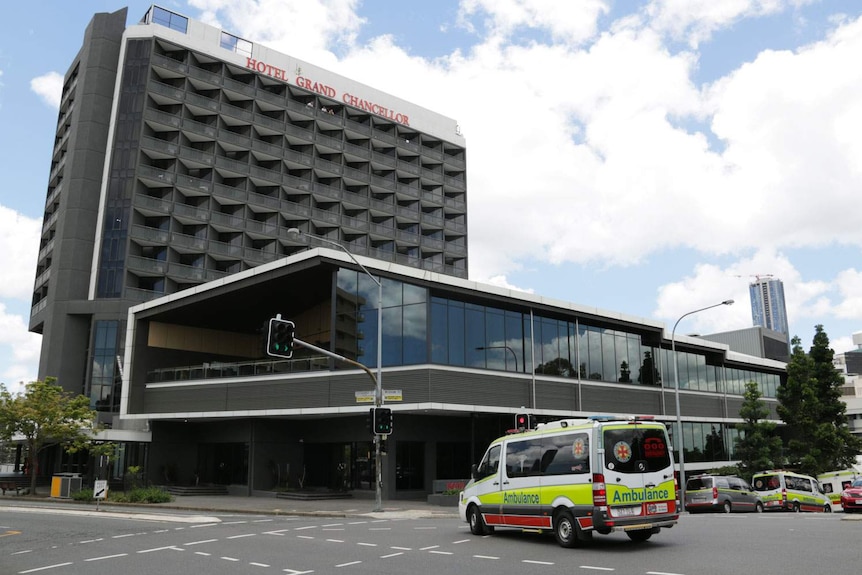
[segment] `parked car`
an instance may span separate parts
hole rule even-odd
[[[745,480],[735,476],[705,475],[691,476],[686,482],[685,501],[685,509],[690,512],[714,511],[726,513],[735,512],[762,512],[764,507],[762,500],[759,496]]]
[[[752,484],[762,499],[766,510],[788,510],[796,512],[804,511],[832,513],[832,504],[828,496],[822,492],[819,482],[814,477],[783,470],[773,470],[754,474]]]
[[[862,478],[854,480],[853,483],[842,491],[840,497],[840,501],[845,512],[849,512],[858,510],[862,510]]]

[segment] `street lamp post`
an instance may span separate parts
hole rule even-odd
[[[685,473],[684,450],[684,444],[680,404],[680,390],[678,374],[678,362],[675,349],[675,332],[678,325],[683,318],[693,314],[724,305],[732,305],[735,300],[729,299],[722,302],[688,312],[679,317],[673,327],[671,340],[672,350],[672,359],[674,368],[675,398],[676,418],[678,434],[674,442],[678,444],[679,474],[679,479],[680,505],[684,510],[685,500]]]
[[[289,228],[286,233],[297,236],[306,235],[324,243],[334,246],[346,253],[377,286],[377,365],[375,385],[375,407],[383,406],[382,375],[382,347],[383,325],[383,306],[382,281],[371,274],[365,266],[355,258],[353,254],[342,244],[334,240],[315,235],[305,233],[297,228]],[[375,460],[376,472],[375,505],[374,512],[382,512],[382,467],[381,440],[379,435],[375,435]]]
[[[480,346],[475,348],[475,350],[480,351],[495,349],[502,349],[507,350],[513,354],[513,358],[515,363],[515,371],[518,372],[518,366],[517,355],[511,347],[507,345],[496,345],[494,346]]]

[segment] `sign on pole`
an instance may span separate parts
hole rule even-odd
[[[357,403],[374,403],[376,394],[374,390],[368,391],[355,391],[355,399]]]
[[[108,489],[107,480],[95,480],[94,484],[93,495],[94,499],[106,499]]]
[[[402,390],[383,390],[383,396],[384,402],[388,402],[403,401],[403,395]]]

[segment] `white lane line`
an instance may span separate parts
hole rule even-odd
[[[67,563],[58,564],[42,567],[32,569],[19,572],[21,574],[26,574],[45,570],[57,568],[72,565],[72,562],[65,562]]]
[[[238,562],[240,561],[239,559],[225,556],[222,556],[221,559],[228,561],[234,562]]]
[[[358,542],[357,545],[362,546],[375,547],[378,545],[373,543]]]
[[[522,563],[524,563],[542,565],[554,565],[554,563],[552,562],[543,561],[531,560],[522,560]]]
[[[207,524],[198,524],[190,526],[191,530],[192,529],[203,527],[210,527],[220,525],[217,523],[209,523]]]
[[[357,521],[353,522],[349,522],[348,525],[359,525],[368,523],[368,521]]]
[[[682,575],[682,574],[666,572],[655,572],[649,571],[645,573],[647,574],[645,575]]]
[[[33,551],[31,550],[22,550],[24,551],[20,551],[12,553],[11,555],[17,555],[30,553]]]
[[[401,552],[395,552],[397,553],[393,553],[381,556],[380,558],[383,559],[389,558],[402,555],[405,553]]]
[[[270,519],[260,519],[252,521],[252,523],[260,523],[271,522],[274,520]]]
[[[255,562],[250,562],[249,564],[253,566],[264,567],[270,567],[270,565],[268,564],[259,563]]]
[[[209,553],[203,552],[197,551],[199,552],[195,552],[196,555],[206,556],[208,557],[212,555]]]
[[[425,551],[433,549],[439,548],[439,545],[435,545],[431,546],[425,547],[418,549],[421,551]]]
[[[327,539],[324,541],[329,542],[343,543],[344,541],[345,540],[333,539]]]
[[[105,540],[102,538],[96,538],[98,539],[87,540],[81,541],[80,544],[84,544],[102,541]]]
[[[453,555],[453,552],[435,550],[431,550],[428,552],[434,554],[449,555]]]
[[[106,559],[110,559],[114,558],[123,557],[128,555],[128,553],[120,553],[122,554],[117,554],[86,559],[83,561],[88,562],[97,561]]]
[[[209,540],[204,540],[186,543],[183,545],[187,546],[190,546],[209,543],[218,541],[218,539],[207,539]]]
[[[295,528],[296,531],[311,529],[317,528],[317,526],[313,525],[309,525],[311,526],[306,526]]]
[[[381,527],[377,528],[373,527],[368,529],[370,530],[368,531],[389,531],[393,529],[390,527]]]
[[[604,571],[615,571],[615,569],[614,568],[610,568],[594,566],[590,566],[582,565],[578,568],[585,569]]]
[[[411,548],[405,547],[391,546],[390,548],[395,550],[410,551],[413,549]]]
[[[167,529],[160,529],[162,530],[157,530],[153,531],[153,533],[160,534],[160,533],[164,533],[170,531]]]
[[[226,522],[222,523],[222,525],[230,525],[245,524],[249,522],[246,520],[236,520],[238,521]]]
[[[225,539],[229,540],[238,539],[242,538],[253,537],[257,535],[256,533],[253,533],[249,534],[245,534],[230,536]]]
[[[339,567],[337,568],[349,566],[359,564],[363,561],[355,561],[351,562],[340,564],[335,565],[335,567]]]
[[[325,529],[326,528],[338,527],[343,526],[343,523],[336,523],[334,524],[326,524],[321,526]]]
[[[435,530],[438,528],[434,526],[418,526],[413,528],[415,529],[413,530]]]
[[[469,539],[465,540],[461,540],[455,541],[451,544],[457,544],[466,543],[470,541]]]
[[[136,553],[141,554],[153,552],[157,551],[170,550],[174,550],[181,551],[183,550],[174,546],[167,546],[163,547],[141,550],[137,551]]]
[[[298,535],[297,538],[312,540],[316,538],[312,536]]]
[[[307,575],[305,574],[313,573],[313,570],[303,571],[299,571],[288,569],[283,569],[283,572],[288,573],[288,575]]]
[[[112,536],[112,539],[117,539],[131,537],[135,536],[135,534],[122,534],[124,535],[120,535]]]
[[[497,560],[501,557],[495,556],[475,555],[473,555],[474,558],[485,559],[493,560]]]

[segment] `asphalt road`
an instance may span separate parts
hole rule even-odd
[[[122,575],[185,573],[274,575],[307,573],[382,574],[532,574],[545,575],[611,573],[652,575],[773,574],[789,575],[806,573],[855,574],[862,570],[859,543],[862,539],[862,521],[844,521],[843,514],[767,514],[685,515],[678,527],[660,533],[644,544],[633,543],[623,534],[597,535],[592,543],[577,549],[560,549],[551,535],[500,529],[494,536],[473,537],[465,525],[453,518],[340,518],[273,516],[218,513],[206,516],[180,512],[147,515],[46,510],[7,507],[0,510],[0,574]]]

